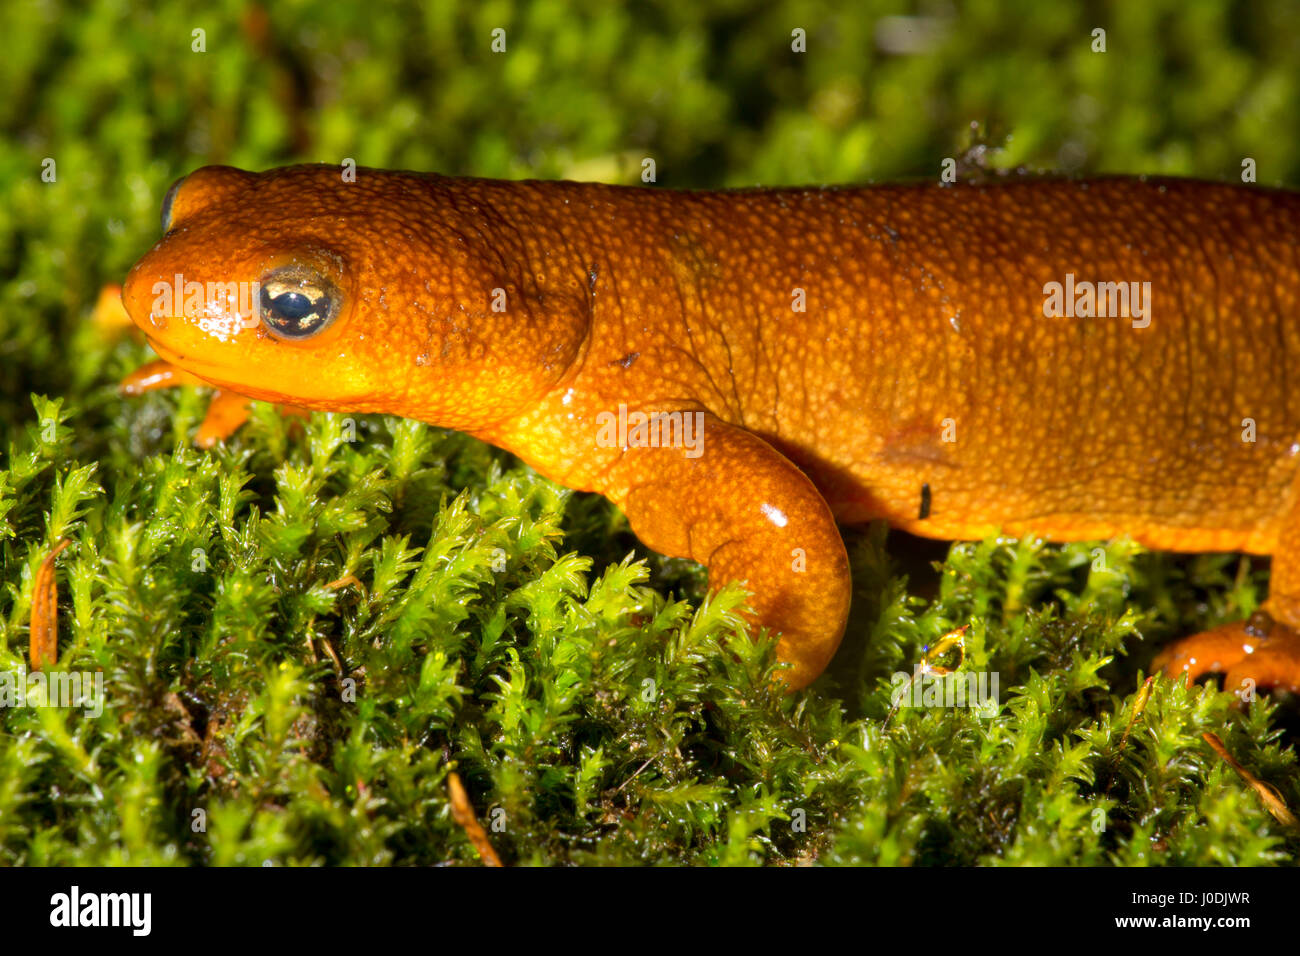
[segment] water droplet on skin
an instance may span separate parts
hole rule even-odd
[[[429,361],[429,357],[427,353],[422,352],[415,357],[415,364],[420,367],[428,365]]]
[[[783,528],[788,524],[788,517],[779,509],[768,503],[764,503],[759,507],[766,518],[776,526]]]

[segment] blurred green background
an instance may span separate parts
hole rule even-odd
[[[733,600],[701,614],[693,631],[626,567],[600,583],[569,550],[615,564],[634,542],[609,508],[559,491],[485,447],[413,425],[373,424],[362,449],[341,449],[326,415],[296,438],[265,408],[227,451],[200,455],[186,441],[204,406],[195,393],[123,400],[115,383],[151,355],[133,336],[112,337],[88,320],[95,298],[158,238],[159,202],[173,179],[209,162],[256,169],[314,160],[474,175],[637,182],[642,156],[656,159],[659,188],[859,182],[935,176],[944,158],[964,155],[978,123],[990,167],[1087,173],[1165,173],[1238,181],[1243,157],[1257,161],[1259,183],[1300,186],[1300,4],[1209,0],[946,2],[671,0],[660,2],[160,2],[0,0],[0,658],[12,667],[24,656],[32,572],[54,537],[78,539],[61,560],[63,652],[77,666],[108,671],[116,697],[104,719],[6,710],[0,741],[0,862],[475,862],[445,806],[446,757],[456,758],[479,808],[508,806],[512,825],[498,845],[509,862],[1250,863],[1294,861],[1299,839],[1282,835],[1256,798],[1200,741],[1207,728],[1297,807],[1300,777],[1266,702],[1242,716],[1229,695],[1156,686],[1142,729],[1127,743],[1137,664],[1111,659],[1130,652],[1137,624],[1168,636],[1240,614],[1258,601],[1259,571],[1224,560],[1170,564],[1121,543],[1108,548],[1108,576],[1090,575],[1087,546],[954,548],[936,602],[923,611],[888,568],[880,536],[850,542],[860,618],[826,683],[795,700],[770,697],[756,652],[719,650]],[[984,725],[963,714],[904,716],[885,734],[882,680],[950,626],[978,615],[989,623],[972,638],[971,661],[1004,669],[1005,719]],[[367,684],[361,708],[341,709],[319,641],[332,639]],[[364,571],[370,599],[322,589],[347,567]],[[509,576],[484,571],[479,539],[498,541],[511,557]],[[213,547],[213,572],[191,575],[186,554],[195,541]],[[212,811],[210,838],[189,826],[198,804]],[[653,704],[640,697],[647,673],[665,688]],[[446,580],[411,568],[446,557]],[[810,815],[806,833],[786,825],[796,804]],[[673,563],[651,560],[657,583],[673,579]],[[64,418],[52,440],[34,424]]]

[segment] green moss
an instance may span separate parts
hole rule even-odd
[[[602,499],[566,492],[504,454],[465,437],[394,419],[316,415],[305,428],[265,408],[220,452],[189,446],[205,400],[195,391],[122,400],[114,382],[149,354],[133,339],[108,340],[85,320],[101,283],[119,279],[156,236],[157,205],[169,180],[206,161],[261,167],[307,158],[490,175],[587,175],[629,182],[644,154],[657,158],[661,184],[689,186],[927,176],[966,146],[968,121],[986,121],[1006,165],[1060,166],[1065,141],[1091,170],[1234,176],[1243,155],[1259,160],[1261,181],[1300,183],[1300,150],[1284,130],[1300,105],[1287,50],[1297,14],[1254,4],[1027,5],[1014,17],[975,2],[932,56],[887,56],[874,45],[876,19],[904,5],[840,14],[828,4],[663,3],[634,10],[531,4],[286,5],[272,12],[271,48],[260,50],[234,1],[199,16],[172,2],[141,13],[105,1],[74,17],[53,4],[18,4],[26,29],[0,37],[0,356],[0,670],[23,665],[34,570],[58,537],[75,541],[59,560],[61,668],[104,674],[105,709],[0,708],[0,860],[7,863],[420,864],[477,859],[446,805],[446,772],[460,773],[498,850],[509,863],[1292,863],[1300,843],[1200,738],[1207,731],[1297,809],[1300,777],[1287,727],[1294,714],[1265,699],[1243,713],[1229,694],[1159,681],[1121,747],[1155,639],[1246,614],[1264,593],[1261,570],[1237,558],[1149,555],[1125,541],[1059,546],[991,540],[952,546],[938,575],[901,573],[879,527],[848,534],[856,586],[854,622],[830,673],[808,692],[785,698],[771,691],[772,642],[743,633],[736,587],[705,601],[698,567],[646,553]],[[956,625],[971,624],[962,671],[998,673],[1003,706],[992,719],[967,709],[890,708],[891,678]],[[507,28],[510,53],[496,58],[487,45],[494,26]],[[1086,52],[1095,25],[1109,30],[1105,58]],[[788,52],[794,26],[808,30],[809,54]],[[207,29],[207,54],[190,53],[191,30]],[[58,182],[40,181],[45,156],[57,159]]]

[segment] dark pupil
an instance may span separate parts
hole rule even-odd
[[[272,299],[273,309],[286,319],[300,320],[314,309],[313,304],[309,298],[301,293],[290,292],[280,294]]]
[[[303,292],[289,291],[273,295],[263,288],[261,295],[264,316],[272,323],[277,331],[289,335],[307,335],[324,319],[326,302],[325,297],[315,302]]]

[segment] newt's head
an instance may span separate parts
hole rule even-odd
[[[214,384],[251,397],[323,409],[389,412],[471,431],[508,417],[557,381],[577,351],[582,335],[566,317],[542,312],[539,296],[517,286],[510,250],[495,247],[501,221],[485,212],[492,200],[466,191],[493,188],[486,182],[360,169],[347,178],[337,166],[294,166],[257,174],[226,167],[205,167],[178,181],[167,194],[162,214],[165,236],[133,267],[122,292],[128,312],[164,359]]]

